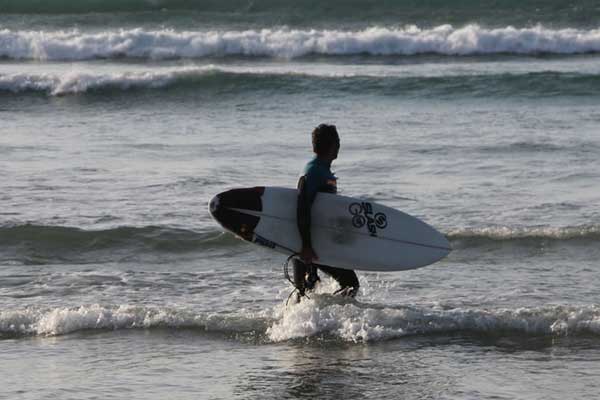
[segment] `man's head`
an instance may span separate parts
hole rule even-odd
[[[315,128],[312,133],[312,139],[313,151],[320,157],[332,161],[337,158],[340,145],[340,139],[335,125],[321,124]]]

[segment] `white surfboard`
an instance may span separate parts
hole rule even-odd
[[[325,193],[318,193],[311,209],[312,218],[311,233],[313,247],[318,257],[315,263],[348,269],[379,271],[395,271],[419,268],[433,263],[445,257],[451,250],[450,244],[442,234],[422,221],[403,212],[372,202],[349,197]],[[290,255],[299,252],[301,248],[301,240],[296,221],[297,190],[277,187],[254,187],[256,188],[233,189],[216,195],[209,203],[209,210],[214,219],[227,230],[247,241]]]

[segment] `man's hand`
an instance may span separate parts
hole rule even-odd
[[[305,264],[310,265],[314,260],[318,260],[318,257],[312,248],[313,247],[303,247],[299,255],[301,259]]]

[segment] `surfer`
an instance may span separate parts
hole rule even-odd
[[[340,147],[340,139],[335,125],[321,124],[312,131],[312,144],[315,157],[307,163],[298,182],[297,222],[302,241],[302,249],[298,258],[293,259],[293,276],[294,284],[298,291],[298,299],[305,295],[305,290],[312,290],[319,279],[317,268],[337,281],[341,288],[334,293],[354,297],[358,291],[359,283],[356,273],[352,270],[337,268],[316,263],[318,256],[312,247],[311,234],[311,208],[318,192],[337,193],[337,178],[331,171],[331,162],[337,158]]]

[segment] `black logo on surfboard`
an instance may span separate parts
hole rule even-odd
[[[378,212],[373,215],[373,209],[371,203],[367,202],[363,202],[350,203],[349,211],[352,216],[352,223],[354,227],[361,228],[366,225],[370,235],[376,237],[377,235],[377,229],[385,229],[387,226],[387,217],[384,213]]]

